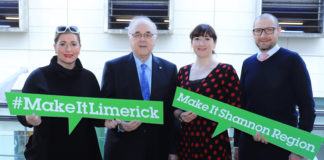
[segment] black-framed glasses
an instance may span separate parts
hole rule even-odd
[[[263,32],[266,34],[273,34],[275,30],[277,27],[269,27],[265,28],[254,28],[253,30],[253,34],[256,36],[260,36],[262,33]]]
[[[134,33],[130,35],[132,36],[132,37],[136,39],[138,39],[142,38],[142,37],[146,39],[150,39],[153,38],[154,34],[150,33],[143,33],[145,34],[138,33]]]
[[[79,33],[80,32],[78,27],[76,26],[58,26],[56,29],[56,33],[64,33],[68,31],[70,31],[72,33]]]

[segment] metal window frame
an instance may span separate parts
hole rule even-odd
[[[109,0],[104,0],[104,31],[105,33],[116,34],[126,34],[128,33],[127,29],[109,29],[108,27],[109,19],[108,15],[109,9],[108,4]],[[169,29],[167,30],[158,30],[158,34],[172,34],[174,29],[174,19],[173,15],[174,5],[174,0],[170,0],[169,3]]]
[[[18,0],[19,14],[19,27],[0,28],[0,32],[27,32],[28,30],[28,0]]]
[[[322,26],[323,33],[297,33],[291,32],[293,33],[287,32],[281,32],[280,35],[282,37],[292,37],[299,38],[297,37],[306,38],[320,38],[324,37],[324,21],[323,19]],[[262,5],[263,0],[257,0],[256,3],[256,16],[262,14]],[[324,1],[322,1],[323,5],[322,12],[323,13],[322,16],[324,20]]]

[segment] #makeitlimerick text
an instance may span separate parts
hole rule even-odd
[[[56,99],[52,101],[43,101],[42,98],[37,98],[33,101],[28,97],[23,97],[24,103],[23,110],[36,111],[52,112],[65,113],[73,113],[85,115],[87,114],[92,115],[99,115],[119,117],[128,117],[147,118],[151,118],[156,119],[161,118],[157,114],[158,110],[154,109],[151,106],[147,109],[142,109],[138,106],[129,108],[125,107],[107,106],[103,106],[101,102],[96,108],[94,102],[87,102],[77,101],[74,103],[63,103]],[[16,97],[13,102],[14,109],[20,109],[23,101],[21,97]]]
[[[118,99],[103,98],[83,97],[52,95],[40,94],[22,93],[6,92],[6,98],[8,103],[8,107],[11,115],[28,115],[35,114],[39,116],[56,117],[64,117],[68,118],[69,128],[69,133],[71,134],[76,126],[82,118],[107,119],[115,119],[115,118],[126,121],[137,120],[143,123],[159,124],[163,124],[163,101],[146,101],[140,100]]]

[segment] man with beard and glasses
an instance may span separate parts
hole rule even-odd
[[[278,23],[278,19],[270,14],[263,14],[255,18],[253,33],[256,45],[260,49],[257,53],[251,56],[244,61],[241,73],[242,107],[247,110],[266,117],[298,128],[309,132],[312,131],[315,117],[314,103],[310,78],[305,63],[298,53],[289,50],[281,47],[277,44],[281,29]],[[235,148],[235,156],[240,160],[301,160],[305,158],[268,143],[264,137],[258,133],[254,136],[243,133],[236,132],[239,139],[238,144],[239,148]],[[300,111],[295,111],[297,106]]]

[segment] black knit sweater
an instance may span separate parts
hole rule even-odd
[[[72,133],[69,136],[68,127],[68,118],[41,117],[42,123],[38,126],[34,128],[34,133],[29,139],[27,146],[26,144],[25,156],[27,160],[59,160],[69,160],[73,159],[84,160],[102,160],[99,148],[96,134],[94,126],[103,126],[103,120],[96,120],[83,118],[78,124]],[[47,66],[39,68],[32,72],[25,82],[22,92],[27,93],[32,93],[56,95],[91,97],[100,97],[100,89],[96,78],[93,73],[83,68],[79,59],[77,59],[75,67],[71,70],[66,69],[57,63],[57,56],[53,56],[51,63]],[[24,125],[31,127],[26,121],[25,116],[18,116],[19,121]]]
[[[313,97],[310,77],[304,61],[302,59],[297,53],[281,47],[277,52],[265,61],[261,62],[257,60],[257,53],[244,61],[241,73],[242,95],[242,99],[243,109],[245,109],[252,112],[269,118],[306,131],[312,131],[315,118],[314,102]],[[251,136],[242,132],[239,139],[239,160],[287,160],[290,152],[271,144],[266,144],[255,142]],[[299,112],[295,111],[298,106]]]

